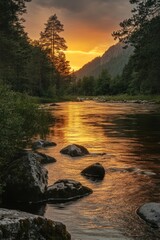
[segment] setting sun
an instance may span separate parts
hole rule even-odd
[[[26,21],[25,26],[30,38],[33,39],[39,39],[40,33],[44,29],[44,25],[47,21],[48,17],[56,13],[61,22],[64,26],[64,31],[61,35],[65,38],[68,48],[66,52],[65,52],[67,59],[70,63],[72,69],[77,70],[82,67],[82,66],[96,57],[101,55],[111,46],[116,43],[111,35],[111,33],[118,27],[119,21],[128,16],[129,9],[129,5],[128,1],[121,1],[121,8],[118,1],[117,6],[109,1],[103,1],[99,3],[97,0],[92,1],[94,2],[86,1],[84,5],[83,3],[75,4],[71,1],[74,4],[65,3],[55,1],[51,2],[47,1],[38,0],[35,2],[33,1],[27,4],[27,13],[25,17]]]

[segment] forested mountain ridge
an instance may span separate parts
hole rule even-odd
[[[111,46],[101,57],[97,57],[90,62],[86,64],[79,70],[75,72],[75,74],[78,78],[82,78],[85,76],[92,76],[97,77],[101,74],[102,70],[107,70],[109,74],[113,77],[118,76],[116,75],[121,75],[125,65],[128,63],[129,58],[133,52],[133,48],[131,47],[129,47],[126,49],[123,48],[123,44],[119,43],[118,44]]]

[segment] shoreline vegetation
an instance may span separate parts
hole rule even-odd
[[[112,95],[94,96],[75,96],[73,95],[63,96],[55,98],[43,98],[33,97],[33,101],[34,101],[41,104],[49,103],[64,102],[71,101],[75,101],[79,102],[81,101],[90,100],[102,102],[111,102],[132,103],[143,103],[143,104],[147,103],[151,103],[160,104],[160,95],[133,95],[125,94],[122,94],[118,95]]]

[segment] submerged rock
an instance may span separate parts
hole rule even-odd
[[[56,146],[56,143],[48,141],[42,140],[39,140],[35,141],[32,145],[32,149],[36,150],[36,149],[49,147]]]
[[[24,155],[10,163],[10,164],[5,170],[3,173],[3,180],[5,184],[4,192],[3,195],[3,199],[4,201],[15,202],[34,202],[41,201],[43,195],[47,188],[48,177],[48,173],[46,169],[42,167],[40,163],[37,161],[35,153],[31,152],[25,152]]]
[[[72,157],[83,156],[89,154],[89,151],[84,147],[80,145],[76,144],[71,144],[73,145],[69,145],[61,150],[60,153],[66,154],[71,156]]]
[[[102,180],[104,178],[105,174],[105,170],[103,166],[99,163],[94,163],[96,164],[93,164],[84,169],[81,173],[83,175],[90,178],[95,179]]]
[[[0,209],[0,239],[3,240],[70,240],[71,238],[70,234],[67,231],[65,225],[59,222],[55,222],[42,217],[23,212],[12,210],[4,209]]]
[[[80,182],[68,179],[63,179],[55,182],[53,185],[49,186],[45,195],[45,197],[47,201],[60,202],[64,202],[74,200],[88,195],[92,193],[93,191],[89,188],[85,186],[83,186]]]
[[[152,202],[148,203],[147,203],[141,206],[137,211],[137,212],[142,219],[156,227],[160,227],[160,203]]]
[[[41,164],[45,164],[52,163],[56,162],[56,159],[55,158],[42,153],[36,152],[34,153],[36,158]]]

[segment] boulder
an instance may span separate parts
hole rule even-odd
[[[41,201],[43,195],[47,188],[48,177],[48,173],[46,169],[42,167],[40,163],[38,162],[36,158],[35,153],[31,152],[25,152],[23,156],[22,156],[10,163],[10,165],[6,167],[6,168],[3,173],[2,178],[5,184],[4,192],[3,195],[3,199],[4,201],[15,202],[34,202]]]
[[[160,227],[160,203],[152,202],[148,202],[150,203],[147,203],[141,206],[137,211],[137,212],[141,218],[152,225],[156,227]]]
[[[42,164],[45,164],[52,163],[56,162],[56,159],[55,158],[42,153],[36,152],[34,154],[36,159]]]
[[[59,222],[55,222],[39,216],[19,211],[4,209],[0,209],[0,239],[3,240],[70,240],[71,238],[70,234],[67,231],[65,225]]]
[[[89,154],[89,151],[84,147],[80,145],[76,144],[71,144],[73,145],[69,145],[61,150],[60,153],[66,154],[71,156],[72,157],[83,156]]]
[[[41,139],[36,141],[32,144],[32,149],[36,150],[37,149],[49,147],[56,146],[57,144],[53,142],[42,140]]]
[[[93,164],[84,169],[81,173],[81,174],[85,176],[96,180],[96,179],[98,180],[102,180],[104,178],[105,174],[105,170],[103,166],[99,163],[94,163],[96,164]]]
[[[73,180],[67,179],[63,179],[55,182],[53,185],[49,186],[45,195],[45,197],[47,201],[56,202],[65,202],[77,199],[88,195],[92,193],[92,190],[89,188],[85,186],[84,186],[79,182]]]

